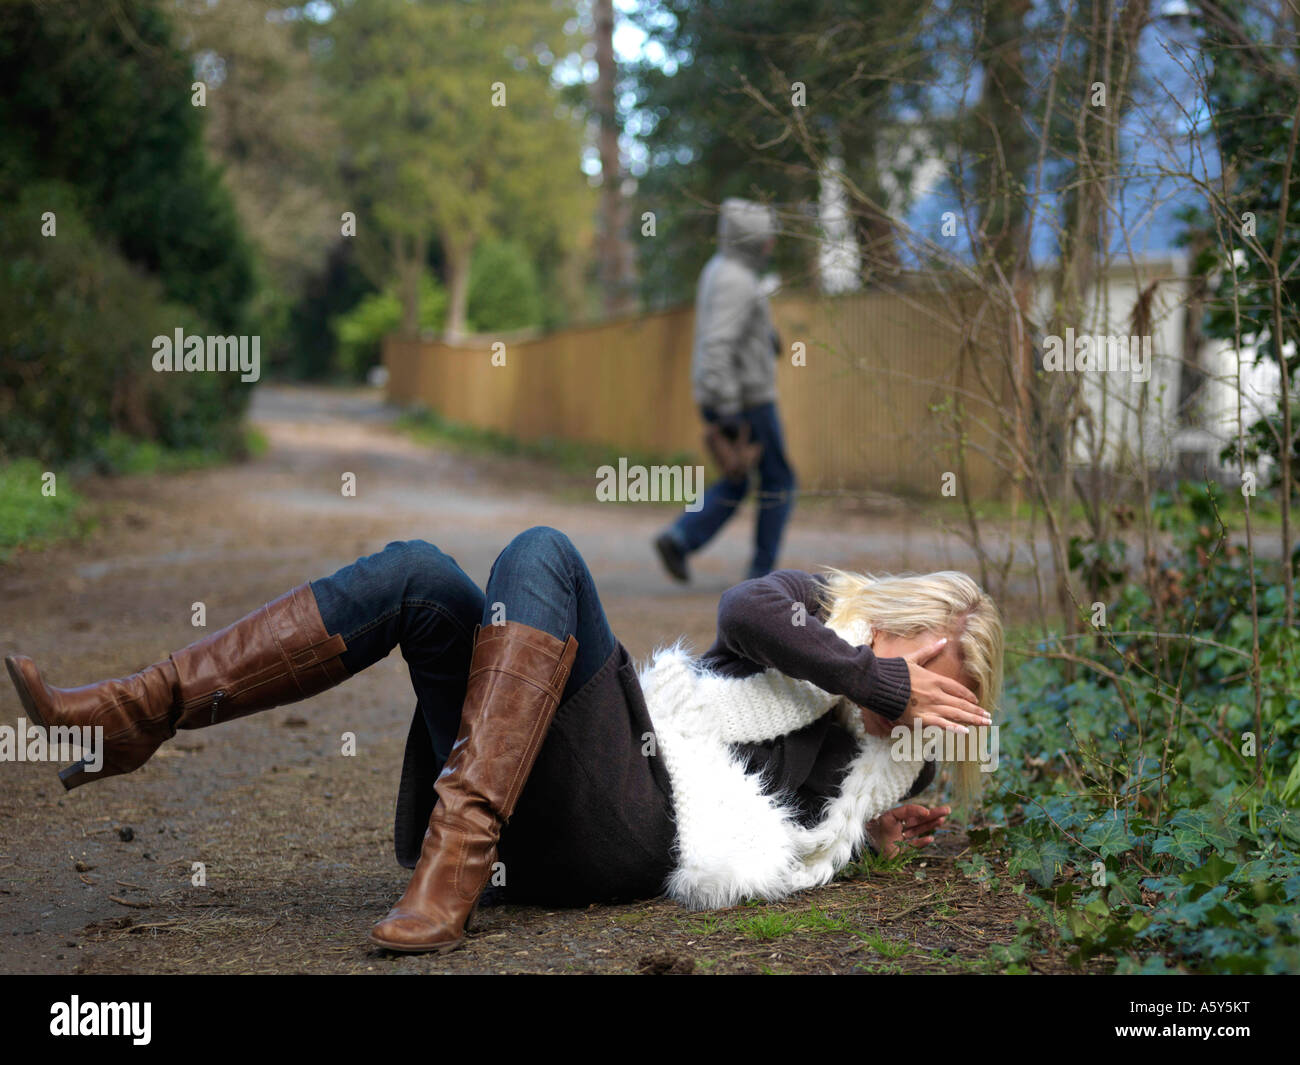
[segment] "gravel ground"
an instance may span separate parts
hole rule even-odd
[[[1015,895],[989,893],[956,870],[966,837],[956,829],[908,864],[864,870],[781,904],[696,915],[666,900],[558,911],[506,905],[483,908],[466,948],[446,956],[390,957],[367,944],[366,931],[401,893],[408,875],[392,856],[391,823],[403,744],[414,700],[399,653],[312,700],[208,729],[182,732],[138,772],[64,793],[51,764],[0,764],[0,973],[374,972],[987,972],[992,944],[1010,941],[1024,906]],[[72,685],[130,672],[197,638],[191,604],[202,600],[211,632],[284,591],[397,539],[426,538],[451,553],[479,583],[510,536],[532,524],[552,524],[568,533],[589,561],[615,632],[638,658],[684,633],[699,648],[711,642],[717,595],[743,576],[753,516],[746,510],[693,565],[697,579],[687,588],[667,581],[648,544],[673,507],[597,504],[589,486],[533,461],[427,449],[393,430],[390,413],[370,393],[261,387],[252,416],[271,444],[265,456],[243,465],[189,473],[86,483],[97,525],[82,540],[19,556],[0,570],[0,648],[33,656],[54,684]],[[874,515],[810,503],[798,509],[781,564],[808,568],[823,563],[881,571],[959,567],[970,561],[962,546],[899,507]],[[7,682],[0,690],[0,722],[13,723],[23,710]],[[357,755],[341,756],[339,738],[346,730],[357,735]],[[356,497],[339,492],[344,471],[358,475]],[[1062,971],[1060,958],[1036,960],[1039,971]]]

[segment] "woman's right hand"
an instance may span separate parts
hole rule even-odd
[[[993,719],[978,703],[973,692],[960,682],[925,666],[943,653],[948,638],[943,638],[902,657],[908,665],[911,693],[907,707],[895,723],[909,727],[935,725],[951,731],[964,733],[969,731],[969,726],[990,725]]]

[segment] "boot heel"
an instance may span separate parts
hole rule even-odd
[[[90,781],[92,776],[87,772],[85,759],[81,759],[59,771],[59,777],[65,789],[69,791]]]

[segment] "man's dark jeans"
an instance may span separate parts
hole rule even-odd
[[[588,568],[569,538],[554,528],[538,526],[517,535],[495,560],[485,590],[480,590],[451,556],[425,541],[390,542],[383,551],[361,558],[311,585],[328,632],[342,635],[348,647],[341,660],[351,675],[361,671],[400,647],[441,768],[457,737],[472,652],[474,625],[513,621],[539,629],[561,640],[573,635],[579,647],[563,696],[566,700],[595,674],[616,646]]]
[[[748,577],[760,577],[774,570],[784,529],[792,509],[796,493],[796,480],[785,451],[783,435],[775,403],[769,403],[745,409],[740,415],[749,426],[751,439],[764,445],[757,469],[759,485],[754,551]],[[722,478],[707,491],[700,511],[684,513],[668,531],[683,552],[688,554],[704,546],[735,514],[749,491],[751,477],[739,482]],[[702,408],[702,416],[711,423],[719,420],[712,408]]]

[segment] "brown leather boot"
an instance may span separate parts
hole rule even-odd
[[[338,656],[347,648],[342,636],[328,634],[309,584],[302,584],[227,627],[130,676],[71,689],[56,688],[45,683],[32,660],[24,656],[6,657],[6,664],[23,705],[35,724],[45,727],[103,727],[104,763],[99,771],[88,771],[84,759],[62,770],[59,776],[68,791],[89,781],[129,773],[145,763],[159,747],[179,729],[201,728],[309,697],[349,677]]]
[[[373,927],[370,942],[391,951],[443,953],[458,947],[493,871],[501,827],[509,820],[543,743],[566,684],[578,646],[572,635],[565,642],[530,626],[511,622],[475,629],[473,652],[457,742],[435,785],[438,797],[427,829],[418,863],[405,893],[388,915]]]

